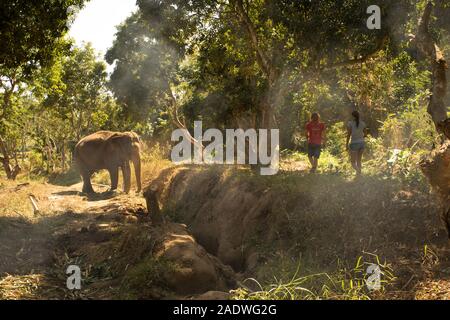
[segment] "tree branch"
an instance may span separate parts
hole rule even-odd
[[[256,30],[250,18],[244,8],[243,1],[241,0],[233,0],[234,6],[238,17],[241,23],[249,36],[252,45],[255,51],[258,63],[263,71],[269,79],[271,83],[275,80],[276,74],[275,70],[270,62],[270,60],[260,46]]]
[[[176,98],[170,86],[170,84],[167,84],[168,89],[169,97],[171,101],[172,107],[169,113],[170,113],[172,121],[176,127],[183,130],[183,132],[185,136],[191,143],[193,145],[203,150],[204,148],[203,144],[201,143],[196,139],[192,136],[187,128],[184,120],[180,120],[178,112],[178,103]]]
[[[389,38],[387,34],[380,38],[374,50],[367,54],[358,58],[344,61],[326,66],[321,70],[328,70],[336,68],[349,66],[363,63],[367,61],[371,58],[373,57],[381,50],[385,47]]]

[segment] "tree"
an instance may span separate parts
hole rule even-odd
[[[67,0],[55,1],[51,0],[37,1],[12,0],[0,2],[0,94],[2,95],[0,113],[0,151],[2,155],[1,160],[8,178],[15,179],[19,170],[17,165],[13,170],[10,166],[10,156],[11,148],[3,137],[7,134],[7,127],[6,122],[11,116],[11,101],[15,93],[31,79],[34,71],[40,67],[51,64],[53,57],[66,43],[60,39],[67,32],[68,8],[72,5],[82,5],[83,0]]]
[[[41,70],[41,76],[39,84],[35,84],[34,95],[42,98],[42,103],[38,114],[41,120],[36,125],[37,135],[41,140],[41,148],[49,151],[53,154],[58,150],[60,154],[62,167],[64,170],[67,157],[67,149],[69,144],[73,145],[85,135],[103,129],[114,129],[120,127],[120,122],[117,116],[119,111],[115,102],[106,87],[107,79],[106,64],[98,58],[92,46],[88,44],[81,48],[75,47],[65,55],[60,57],[51,68]],[[52,158],[49,154],[48,158]]]
[[[450,238],[450,186],[449,182],[450,162],[450,135],[450,118],[448,117],[447,96],[447,83],[446,70],[448,66],[443,53],[439,47],[430,31],[430,27],[434,4],[430,1],[426,6],[419,25],[419,29],[415,38],[415,43],[421,55],[420,57],[426,61],[431,71],[432,89],[428,107],[428,111],[432,118],[437,131],[443,135],[442,144],[430,156],[421,163],[422,170],[429,180],[434,189],[438,192],[442,201],[442,219],[447,229],[448,235]],[[442,6],[437,8],[444,9]],[[440,2],[441,5],[445,2]]]
[[[134,128],[144,134],[149,134],[160,126],[167,119],[166,115],[172,103],[173,87],[177,82],[177,73],[180,57],[176,50],[155,38],[154,32],[141,18],[140,14],[136,13],[125,21],[119,28],[113,47],[109,49],[106,55],[106,60],[111,64],[115,63],[115,69],[110,78],[109,85],[116,99],[123,107],[123,114],[129,123],[135,123]]]
[[[67,9],[71,6],[82,6],[84,0],[60,0],[56,1],[52,0],[33,1],[21,0],[9,0],[0,2],[0,66],[3,68],[13,70],[20,68],[24,68],[24,74],[30,75],[32,70],[37,68],[50,62],[59,44],[59,39],[68,31],[67,21],[70,13]]]
[[[448,121],[446,100],[447,94],[447,81],[446,70],[448,66],[443,53],[439,47],[430,31],[430,22],[434,6],[432,2],[428,2],[425,9],[419,25],[419,29],[415,38],[415,43],[421,55],[422,59],[426,60],[432,75],[432,86],[430,99],[428,109],[428,111],[432,118],[438,132],[445,134],[449,129],[446,128]],[[446,137],[450,140],[450,135]]]

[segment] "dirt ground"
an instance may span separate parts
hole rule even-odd
[[[347,181],[335,176],[310,176],[303,170],[286,174],[268,181],[248,177],[238,170],[231,172],[218,167],[212,170],[195,167],[171,169],[162,172],[150,185],[158,189],[160,206],[166,218],[166,224],[156,226],[147,214],[146,199],[140,194],[107,193],[107,186],[97,185],[98,195],[90,197],[80,194],[81,185],[59,186],[39,181],[27,183],[0,182],[0,299],[156,299],[227,298],[229,290],[238,287],[246,277],[272,278],[292,271],[284,264],[301,254],[307,272],[327,271],[336,266],[336,260],[353,261],[363,252],[373,252],[387,260],[395,271],[396,280],[392,290],[380,298],[405,299],[450,299],[450,268],[448,240],[431,199],[407,190],[395,190],[383,182],[370,180]],[[66,267],[73,264],[82,266],[83,290],[76,292],[66,289]],[[360,191],[364,200],[362,207],[353,207],[345,196]],[[40,212],[34,212],[29,196],[35,198]],[[353,213],[365,211],[365,215],[358,217]],[[368,220],[370,228],[361,228]],[[304,189],[305,183],[314,187]]]
[[[60,241],[62,235],[72,232],[89,233],[89,228],[96,228],[107,231],[112,229],[115,223],[123,223],[128,219],[133,220],[130,210],[134,213],[143,213],[145,209],[142,198],[135,196],[115,195],[104,193],[90,199],[85,196],[80,195],[81,185],[77,184],[70,187],[64,187],[43,183],[32,182],[27,184],[17,185],[10,183],[3,185],[0,190],[0,203],[4,206],[1,210],[0,221],[0,273],[2,277],[0,281],[0,298],[41,298],[40,293],[49,293],[50,297],[57,298],[65,295],[63,287],[53,275],[56,273],[64,275],[64,263],[57,259],[64,259],[65,249]],[[34,213],[29,196],[33,195],[37,201],[39,212]],[[98,186],[98,192],[106,192],[106,187]],[[92,237],[89,241],[101,241]],[[53,296],[51,288],[57,291]]]
[[[42,183],[16,184],[9,182],[2,185],[0,192],[1,213],[0,218],[0,299],[157,299],[166,298],[187,299],[213,291],[224,292],[236,286],[234,272],[204,250],[189,233],[185,226],[168,222],[160,226],[154,226],[148,216],[144,198],[138,194],[109,193],[106,186],[97,186],[98,194],[90,197],[80,194],[81,184],[65,187]],[[65,271],[69,265],[79,265],[82,271],[83,287],[81,291],[71,291],[67,289]],[[36,200],[39,212],[34,212],[29,198],[31,194]]]

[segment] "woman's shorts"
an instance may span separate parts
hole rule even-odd
[[[321,153],[322,146],[320,145],[313,144],[309,144],[308,147],[308,156],[311,157],[319,158],[320,157]]]
[[[355,143],[351,143],[350,146],[350,150],[355,152],[359,152],[364,150],[365,148],[365,142],[357,142]]]

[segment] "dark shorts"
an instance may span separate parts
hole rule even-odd
[[[355,143],[351,143],[350,146],[350,150],[355,152],[359,152],[364,150],[365,148],[365,143],[363,142],[359,142]]]
[[[319,158],[321,154],[322,146],[320,145],[313,144],[309,144],[308,147],[308,156],[311,157]]]

